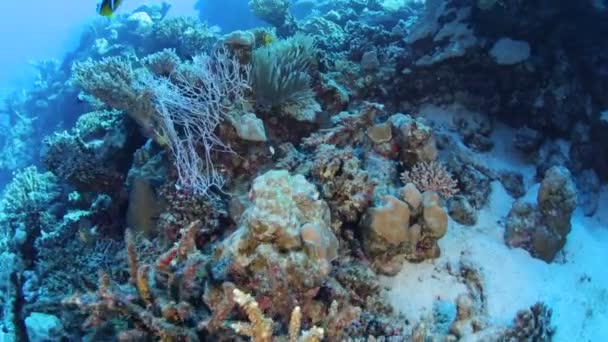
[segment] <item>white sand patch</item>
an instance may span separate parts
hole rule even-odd
[[[603,341],[608,337],[608,274],[606,267],[608,256],[608,226],[600,227],[589,223],[594,218],[586,218],[578,210],[573,219],[573,229],[568,238],[568,242],[564,250],[566,262],[549,264],[533,258],[524,250],[507,248],[502,239],[503,227],[496,222],[502,221],[508,212],[513,201],[498,182],[494,182],[492,199],[488,209],[480,212],[479,223],[474,227],[465,227],[451,221],[449,232],[440,242],[442,256],[436,260],[419,264],[406,264],[398,276],[385,280],[391,289],[390,296],[392,303],[412,321],[428,316],[434,300],[440,298],[444,300],[454,299],[459,293],[466,293],[466,288],[443,268],[433,266],[446,263],[457,263],[463,254],[479,266],[484,280],[490,323],[508,326],[518,310],[531,306],[538,301],[545,301],[553,310],[553,322],[557,329],[555,341]],[[530,194],[534,199],[536,194]]]
[[[495,143],[493,148],[490,152],[479,153],[479,159],[483,161],[485,165],[493,169],[497,170],[517,171],[524,175],[525,184],[529,185],[536,171],[534,165],[527,160],[523,153],[515,148],[513,143],[515,138],[515,133],[513,129],[501,123],[495,123],[493,131],[491,135],[491,140]]]
[[[524,183],[527,186],[531,185],[536,171],[534,165],[526,157],[523,153],[514,147],[515,131],[511,128],[504,124],[496,122],[492,132],[490,138],[495,143],[493,149],[487,152],[474,152],[470,150],[463,144],[459,138],[453,140],[459,145],[457,147],[460,151],[479,163],[496,171],[516,171],[521,173],[524,177]],[[470,115],[481,115],[470,111],[458,104],[440,107],[430,104],[421,106],[419,113],[419,117],[424,117],[427,121],[445,132],[450,132],[453,136],[458,136],[455,125],[455,118]],[[560,141],[560,147],[566,151],[567,156],[568,146],[566,142]]]
[[[384,279],[386,284],[394,290],[389,292],[389,298],[392,304],[402,312],[411,321],[417,321],[424,317],[430,317],[433,309],[433,304],[438,300],[444,300],[450,302],[454,302],[457,296],[462,293],[467,293],[466,286],[458,282],[457,278],[449,274],[443,267],[432,261],[426,261],[419,264],[406,263],[400,273],[394,277]]]
[[[478,223],[473,227],[463,226],[451,221],[447,235],[439,241],[442,254],[439,259],[418,264],[406,264],[401,272],[393,278],[383,278],[390,289],[389,295],[396,309],[402,312],[413,322],[428,316],[435,299],[449,300],[466,291],[465,287],[441,265],[458,263],[463,257],[474,262],[480,269],[487,298],[488,317],[491,323],[504,326],[510,324],[518,310],[529,307],[538,301],[544,301],[553,311],[552,323],[557,327],[555,341],[608,341],[608,187],[604,186],[601,193],[599,209],[594,217],[585,217],[580,210],[575,211],[572,221],[572,230],[559,262],[548,264],[532,257],[523,249],[510,249],[503,242],[503,222],[514,201],[498,181],[492,183],[492,194],[487,207],[479,212]],[[525,163],[523,157],[513,149],[507,138],[512,135],[508,128],[498,125],[494,133],[496,147],[492,152],[478,155],[484,163],[494,169],[504,169],[523,172],[528,190],[524,199],[535,203],[539,185],[531,183],[535,168]]]

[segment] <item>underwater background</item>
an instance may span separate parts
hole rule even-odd
[[[92,1],[56,2],[25,0],[0,3],[0,45],[0,230],[0,341],[608,341],[608,2],[604,0],[268,0]]]

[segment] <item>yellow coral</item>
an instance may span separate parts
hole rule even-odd
[[[291,316],[289,326],[288,337],[289,335],[289,342],[297,342],[297,337],[300,331],[301,327],[301,310],[299,306],[296,306],[293,310]]]
[[[149,267],[148,265],[144,265],[139,268],[137,272],[136,287],[139,295],[142,300],[148,304],[152,304],[152,296],[149,285],[149,281],[148,277]]]

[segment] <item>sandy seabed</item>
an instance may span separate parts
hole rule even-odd
[[[512,249],[503,243],[504,221],[514,201],[499,182],[495,180],[492,184],[492,194],[487,205],[479,212],[476,226],[466,226],[450,221],[447,235],[439,241],[442,255],[437,259],[415,264],[406,263],[400,273],[394,277],[382,278],[389,289],[389,296],[394,306],[413,323],[432,315],[434,305],[441,301],[453,303],[458,295],[467,292],[467,287],[455,276],[450,273],[448,265],[457,265],[464,259],[473,263],[480,272],[483,280],[489,323],[505,326],[511,323],[518,310],[526,308],[541,300],[553,310],[552,323],[557,328],[554,341],[608,341],[608,185],[601,189],[599,208],[594,216],[585,217],[580,209],[576,210],[572,218],[572,229],[564,249],[552,264],[531,257],[527,251],[518,248]],[[489,153],[475,155],[482,163],[496,170],[514,170],[523,173],[528,191],[524,199],[535,203],[539,185],[533,181],[534,165],[527,162],[507,143],[513,131],[499,125],[494,132],[496,147]],[[432,111],[437,115],[437,107]]]

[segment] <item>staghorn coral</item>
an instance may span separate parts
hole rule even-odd
[[[131,335],[136,333],[141,336],[154,337],[162,341],[197,341],[197,321],[201,320],[203,313],[195,309],[189,302],[202,295],[202,289],[198,284],[204,274],[205,264],[204,258],[196,249],[195,237],[200,223],[195,221],[183,229],[179,242],[164,254],[157,258],[154,264],[143,263],[138,258],[133,234],[126,235],[131,284],[121,286],[117,286],[107,274],[103,273],[99,276],[99,285],[97,291],[84,294],[74,294],[64,299],[61,304],[80,309],[89,316],[83,325],[85,329],[98,328],[115,317],[120,316],[137,323],[137,328],[128,330],[124,327],[114,326],[119,331],[115,334]]]
[[[252,342],[269,342],[273,340],[272,331],[272,320],[265,317],[260,309],[258,304],[251,295],[243,292],[238,289],[233,289],[233,299],[247,314],[250,323],[244,323],[240,322],[231,324],[231,327],[238,333],[252,338]],[[301,309],[297,305],[292,311],[289,325],[288,342],[319,342],[323,339],[324,333],[324,329],[315,327],[307,331],[303,331],[300,336],[301,322]]]
[[[239,334],[251,337],[253,341],[260,342],[267,342],[271,341],[272,333],[272,321],[264,316],[258,305],[258,304],[252,296],[234,288],[233,293],[233,300],[245,311],[250,322],[249,324],[245,323],[235,323],[230,326]]]
[[[457,183],[443,164],[435,161],[429,162],[419,162],[414,165],[411,170],[404,171],[401,176],[401,180],[406,184],[411,182],[419,189],[423,191],[433,191],[448,199],[458,193]]]

